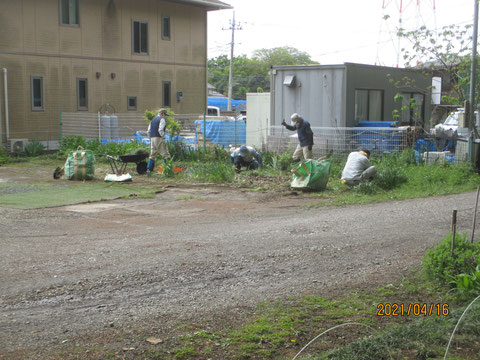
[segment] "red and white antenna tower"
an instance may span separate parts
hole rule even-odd
[[[436,7],[435,0],[382,0],[382,7],[383,19],[381,24],[377,46],[377,51],[376,64],[381,65],[387,65],[386,59],[392,60],[392,54],[396,54],[396,62],[395,66],[399,67],[402,50],[402,39],[397,35],[400,28],[406,31],[412,31],[418,29],[423,25],[430,29],[436,30]]]

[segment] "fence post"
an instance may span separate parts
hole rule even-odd
[[[237,119],[238,118],[234,117],[234,137],[235,149],[237,146]]]
[[[455,245],[456,226],[457,216],[457,210],[453,210],[452,217],[452,234],[451,253],[451,257],[453,257]]]
[[[204,152],[206,152],[206,114],[204,111],[203,128],[203,142]]]
[[[474,240],[474,235],[476,223],[476,218],[478,203],[479,196],[480,190],[480,186],[478,186],[477,189],[476,200],[475,204],[473,220],[472,229],[471,241],[473,244]]]

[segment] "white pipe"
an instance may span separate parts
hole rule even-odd
[[[1,100],[0,102],[0,146],[2,145],[3,141],[3,126],[2,115],[1,104]]]
[[[3,68],[4,80],[4,87],[5,107],[5,113],[6,133],[6,137],[7,143],[10,139],[9,122],[9,115],[8,96],[8,70],[5,68]]]

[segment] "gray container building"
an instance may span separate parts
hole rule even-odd
[[[271,70],[271,126],[280,125],[283,120],[289,122],[292,113],[298,113],[311,123],[311,127],[356,127],[360,121],[373,121],[377,122],[394,121],[393,111],[398,109],[399,125],[405,125],[425,127],[430,119],[431,111],[431,78],[419,70],[411,69],[386,67],[349,63],[339,65],[273,66]],[[397,93],[403,95],[396,98]]]

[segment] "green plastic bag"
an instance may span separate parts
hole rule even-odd
[[[72,180],[91,180],[94,178],[95,168],[95,156],[91,150],[84,150],[80,145],[76,151],[70,152],[65,163],[64,168],[65,175],[67,179]]]
[[[291,182],[291,188],[299,189],[318,190],[324,190],[328,183],[330,167],[331,163],[330,160],[306,160],[298,163],[291,171],[293,174],[293,179]]]

